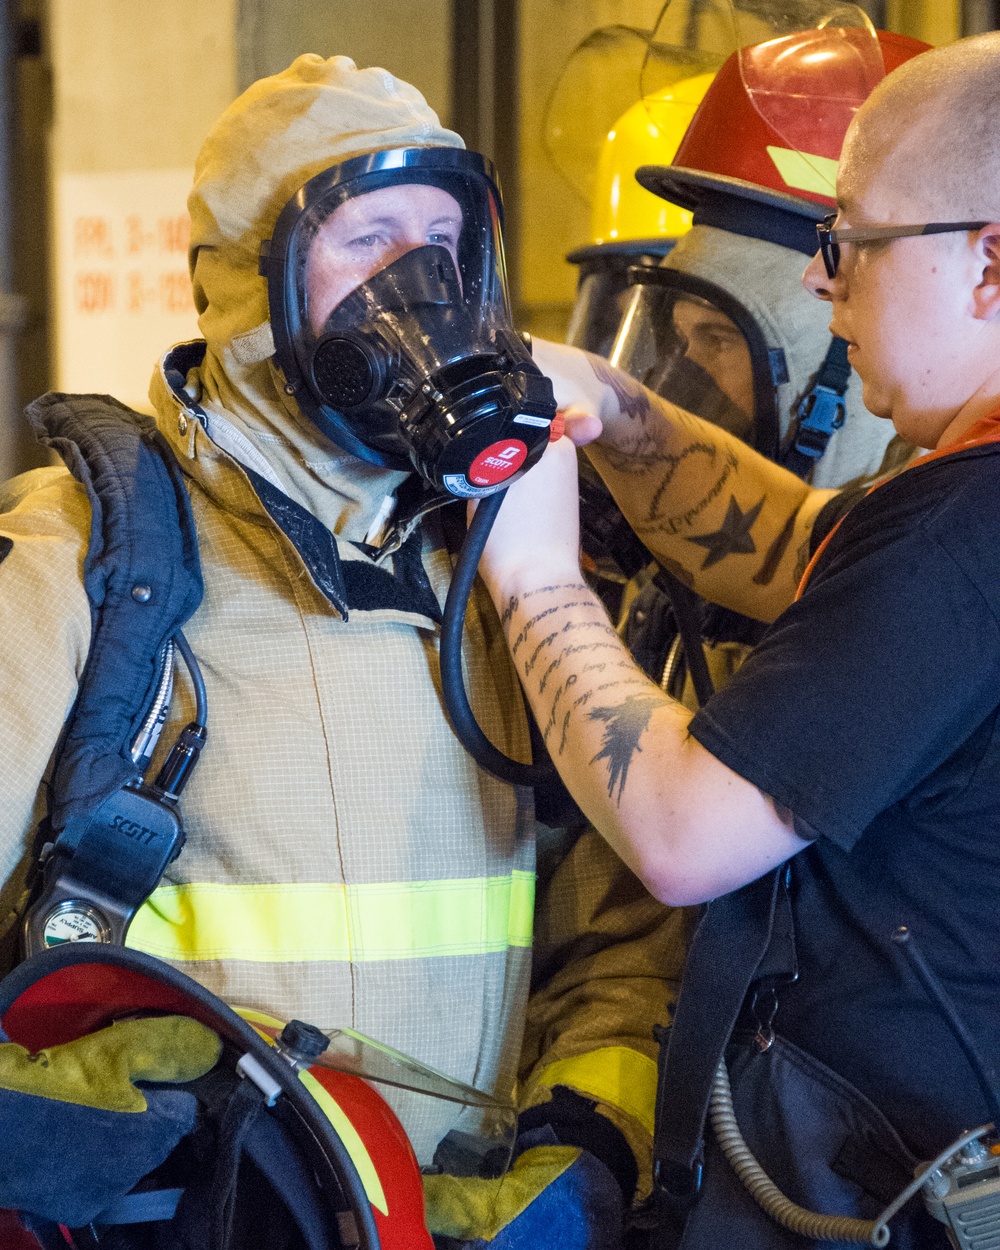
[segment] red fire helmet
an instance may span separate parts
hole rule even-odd
[[[279,1141],[300,1160],[297,1167],[259,1170],[258,1183],[273,1186],[272,1200],[286,1209],[289,1228],[300,1218],[301,1194],[291,1193],[282,1174],[308,1178],[315,1191],[309,1219],[330,1229],[320,1240],[324,1246],[357,1250],[432,1250],[432,1241],[425,1225],[422,1181],[413,1149],[395,1113],[365,1078],[333,1067],[324,1053],[296,1064],[269,1040],[277,1033],[255,1012],[245,1019],[187,976],[153,957],[115,946],[80,942],[52,949],[19,966],[0,986],[0,1023],[8,1038],[32,1051],[66,1043],[134,1015],[184,1014],[211,1028],[222,1041],[222,1056],[213,1075],[215,1093],[251,1080],[266,1100],[265,1116],[279,1128]],[[18,1229],[12,1213],[0,1211],[1,1244],[27,1248],[40,1243]],[[67,1228],[57,1244],[77,1245],[73,1232]],[[315,1238],[303,1233],[301,1244],[315,1245]],[[133,1245],[121,1232],[114,1244]]]
[[[636,176],[643,186],[675,204],[695,212],[720,194],[817,218],[822,215],[814,206],[833,209],[835,174],[845,134],[856,109],[883,76],[931,45],[902,35],[856,28],[825,27],[785,35],[733,53],[724,63],[698,109],[670,166],[642,166]]]

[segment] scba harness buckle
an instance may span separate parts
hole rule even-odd
[[[814,460],[822,458],[832,434],[844,424],[846,409],[843,396],[830,387],[815,385],[803,401],[798,410],[800,421],[794,444],[795,451]]]

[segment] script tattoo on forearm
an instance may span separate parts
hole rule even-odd
[[[715,460],[718,449],[709,444],[695,442],[676,458],[677,463],[664,476],[652,495],[647,517],[636,528],[638,533],[659,533],[667,535],[676,535],[689,528],[703,511],[720,495],[739,465],[739,458],[732,449],[727,448],[716,476],[695,502],[678,513],[671,514],[660,511],[663,500],[677,470],[685,458],[696,453],[702,453]]]
[[[601,608],[590,598],[581,597],[588,588],[581,582],[542,587],[509,600],[500,617],[508,633],[516,615],[534,596],[558,594],[556,601],[531,614],[511,640],[511,653],[521,668],[525,683],[535,682],[538,695],[545,697],[545,711],[539,716],[542,738],[554,756],[564,754],[574,715],[604,723],[602,747],[590,762],[607,761],[609,797],[620,803],[630,764],[653,712],[665,699],[650,691],[650,684],[623,651],[616,633]],[[573,613],[559,625],[560,613]],[[577,694],[581,680],[588,688]]]

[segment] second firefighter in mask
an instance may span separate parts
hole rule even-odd
[[[672,205],[693,212],[693,227],[660,263],[632,271],[633,291],[608,354],[611,362],[684,409],[715,423],[818,487],[837,487],[893,469],[913,455],[913,448],[867,411],[846,357],[846,344],[830,335],[827,316],[801,285],[801,271],[816,249],[815,227],[833,204],[832,174],[848,118],[832,110],[820,115],[807,153],[797,152],[757,111],[735,55],[721,68],[704,97],[671,165],[639,167],[637,181]],[[685,674],[667,597],[651,583],[632,605],[624,631],[630,649],[649,674],[682,696]],[[706,608],[703,624],[713,679],[724,683],[761,633],[760,625],[718,608]],[[927,46],[914,40],[880,31],[878,39],[887,72]],[[785,40],[782,68],[801,63],[816,78],[807,61],[816,44],[805,33]]]

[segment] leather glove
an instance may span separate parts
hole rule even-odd
[[[163,1161],[194,1125],[197,1104],[193,1094],[178,1090],[139,1090],[134,1081],[185,1082],[201,1076],[215,1065],[222,1047],[217,1035],[197,1021],[179,1015],[125,1020],[78,1040],[30,1054],[24,1047],[7,1041],[0,1044],[0,1206],[17,1209],[72,1228],[87,1225]]]
[[[522,1151],[498,1187],[498,1181],[445,1175],[424,1176],[427,1223],[439,1250],[586,1250],[621,1250],[623,1234],[624,1202],[620,1186],[609,1169],[589,1152],[570,1146],[549,1143],[555,1140],[550,1130],[541,1129],[521,1137]]]

